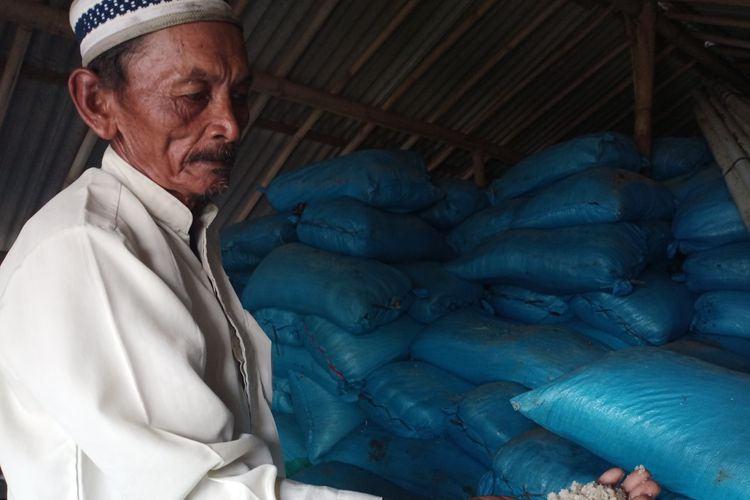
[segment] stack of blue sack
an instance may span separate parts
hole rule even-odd
[[[288,476],[300,481],[368,492],[392,499],[434,498],[451,500],[473,496],[480,479],[488,469],[447,439],[448,420],[461,398],[475,386],[437,367],[409,360],[411,345],[424,326],[457,309],[481,303],[482,286],[447,273],[442,264],[456,255],[446,238],[446,231],[489,204],[485,193],[469,183],[458,181],[430,183],[422,158],[413,152],[371,150],[314,163],[281,175],[264,191],[273,208],[281,214],[293,214],[294,234],[247,266],[252,269],[240,298],[272,341],[274,411],[282,443]],[[225,258],[234,256],[242,241],[261,238],[260,221],[225,231]],[[227,271],[242,267],[231,263]]]

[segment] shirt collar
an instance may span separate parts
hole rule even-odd
[[[190,229],[193,222],[193,215],[191,210],[170,193],[132,166],[117,154],[112,147],[108,145],[102,160],[102,169],[114,176],[132,192],[146,208],[152,216],[179,234],[185,241],[189,242],[190,236]],[[212,222],[216,215],[218,209],[213,205],[209,204],[203,211],[199,219],[200,226],[204,229]]]

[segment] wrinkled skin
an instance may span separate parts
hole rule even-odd
[[[147,35],[125,67],[127,83],[121,91],[104,88],[94,73],[84,68],[74,71],[69,82],[71,94],[82,117],[99,136],[110,141],[115,151],[137,169],[171,193],[187,206],[193,208],[206,198],[221,192],[227,188],[237,142],[248,119],[247,99],[250,83],[250,72],[241,30],[232,24],[220,22],[196,22],[172,27]]]
[[[648,470],[635,470],[626,477],[624,471],[618,468],[614,468],[605,472],[599,477],[598,482],[602,484],[614,487],[619,484],[628,495],[628,500],[650,500],[657,497],[661,490],[660,486],[652,479]],[[504,496],[482,496],[475,497],[469,500],[517,500],[512,497]]]

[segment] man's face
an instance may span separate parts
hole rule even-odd
[[[241,31],[231,24],[220,22],[200,22],[175,26],[147,35],[125,67],[127,86],[113,95],[113,111],[118,130],[112,141],[113,148],[131,164],[191,208],[201,199],[227,189],[236,143],[248,119],[247,99],[250,83],[250,73]]]

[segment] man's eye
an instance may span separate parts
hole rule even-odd
[[[206,92],[195,92],[197,93],[186,94],[184,97],[189,100],[193,102],[203,102],[207,100],[208,98],[208,93]]]

